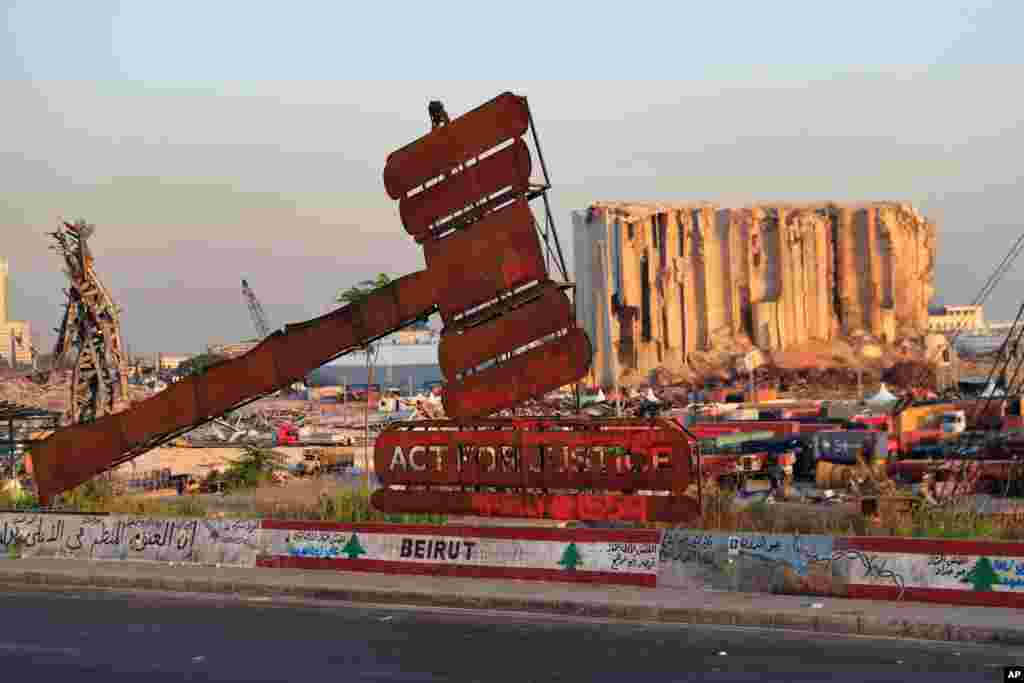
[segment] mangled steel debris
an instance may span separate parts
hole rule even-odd
[[[64,222],[59,229],[51,234],[56,244],[52,248],[64,258],[69,284],[66,307],[54,352],[55,365],[59,364],[73,353],[74,361],[67,418],[70,423],[91,422],[103,416],[117,412],[127,407],[129,400],[125,357],[121,337],[119,312],[108,291],[97,276],[88,241],[95,231],[94,226],[80,220],[73,224]]]

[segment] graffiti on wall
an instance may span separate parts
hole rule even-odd
[[[1024,588],[1024,559],[1012,558],[991,559],[990,563],[992,567],[995,580],[989,585],[1001,586],[1009,590]],[[964,578],[976,581],[985,570],[982,566],[982,562],[989,562],[988,558],[982,557]],[[978,584],[974,584],[976,589],[981,589]]]
[[[850,595],[859,586],[886,588],[894,600],[905,599],[911,589],[933,589],[982,592],[1024,592],[1024,557],[913,553],[911,549],[901,552],[880,552],[861,549],[848,539],[839,539],[843,544],[834,548],[832,537],[816,536],[756,534],[734,534],[672,529],[662,533],[658,585],[691,588],[840,596]],[[950,542],[953,550],[957,542]]]
[[[656,575],[658,570],[659,543],[536,540],[455,536],[439,535],[348,531],[265,529],[268,556],[327,559],[342,561],[358,560],[541,569],[569,572],[603,572]]]
[[[746,533],[720,533],[681,529],[670,529],[663,532],[660,552],[659,585],[757,592],[780,592],[788,584],[807,582],[812,579],[820,581],[822,576],[831,574],[829,563],[833,554],[833,539],[829,536],[810,536]]]
[[[901,587],[966,591],[1017,591],[1024,588],[1024,559],[1013,557],[992,557],[972,555],[944,554],[876,553],[873,568],[852,561],[846,570],[850,582],[869,585],[882,585],[887,576],[885,571],[878,571],[879,566],[900,576]]]
[[[635,543],[614,542],[607,544],[606,551],[610,571],[618,571],[628,569],[651,571],[656,571],[659,552],[658,543]]]
[[[810,536],[743,533],[726,534],[674,529],[663,532],[660,556],[661,562],[708,562],[717,557],[728,558],[746,557],[785,565],[802,574],[807,572],[812,564],[830,558],[833,550],[832,536]]]
[[[328,559],[333,559],[347,556],[341,549],[346,545],[347,535],[331,532],[309,531],[291,531],[286,534],[285,541],[288,556],[295,557],[304,557]]]
[[[863,577],[870,577],[873,583],[897,588],[901,597],[906,584],[906,570],[881,553],[871,553],[850,549],[836,549],[831,536],[785,534],[721,533],[677,529],[663,531],[660,556],[659,585],[741,591],[834,595],[844,595],[850,582]]]
[[[0,514],[0,551],[25,557],[57,557],[87,559],[143,560],[253,565],[259,549],[259,522],[250,520],[193,520],[106,516]]]

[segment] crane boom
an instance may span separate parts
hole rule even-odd
[[[270,330],[265,313],[262,306],[249,285],[246,279],[242,279],[242,292],[245,299],[254,325],[261,340],[269,335]]]

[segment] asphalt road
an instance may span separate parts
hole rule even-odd
[[[144,681],[198,680],[223,681],[516,681],[718,681],[1002,681],[1002,665],[1024,663],[1024,649],[883,639],[824,637],[792,631],[653,625],[488,612],[277,602],[147,594],[13,592],[0,595],[0,668],[6,680]]]

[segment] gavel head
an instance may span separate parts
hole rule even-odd
[[[404,228],[423,246],[427,268],[423,285],[431,287],[444,324],[438,358],[446,384],[442,399],[448,416],[474,417],[492,414],[581,379],[589,369],[592,356],[591,341],[576,324],[572,306],[564,291],[569,285],[555,283],[548,274],[536,224],[528,202],[546,192],[548,185],[530,186],[531,156],[525,137],[532,124],[527,99],[507,92],[390,154],[384,170],[384,185],[390,197],[397,200]]]

